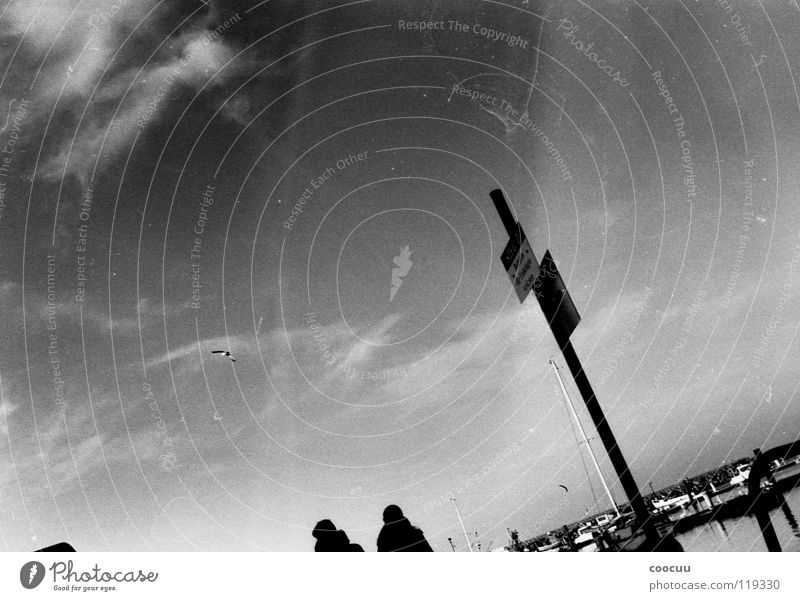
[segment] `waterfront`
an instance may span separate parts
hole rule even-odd
[[[687,552],[766,552],[766,546],[759,530],[755,516],[744,516],[722,520],[713,520],[675,536]],[[800,513],[800,487],[784,492],[786,507],[772,510],[769,514],[782,548],[784,552],[800,552],[800,531],[796,518]]]

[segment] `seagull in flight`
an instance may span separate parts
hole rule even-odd
[[[231,352],[229,351],[215,350],[217,351],[212,351],[212,354],[221,354],[231,359],[232,363],[233,362],[237,361],[231,356]]]

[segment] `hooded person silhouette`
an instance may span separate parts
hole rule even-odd
[[[351,542],[345,532],[336,528],[330,519],[325,519],[318,522],[311,533],[317,540],[314,551],[319,552],[363,552],[363,548],[359,545]]]
[[[388,505],[383,513],[384,524],[377,541],[378,552],[408,551],[415,552],[434,551],[425,538],[422,530],[412,525],[397,505]]]

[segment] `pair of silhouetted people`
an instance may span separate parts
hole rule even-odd
[[[379,552],[427,552],[433,550],[425,538],[422,530],[412,525],[397,505],[388,505],[383,513],[383,519],[384,525],[377,540],[377,547]],[[350,542],[349,538],[343,530],[337,529],[331,520],[326,519],[317,523],[312,533],[317,540],[314,551],[321,552],[338,552],[363,551],[362,546]]]

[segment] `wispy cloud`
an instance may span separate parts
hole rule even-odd
[[[245,60],[220,71],[234,55],[234,50],[224,36],[209,30],[208,11],[203,10],[187,21],[182,33],[173,39],[168,38],[167,24],[172,20],[161,21],[170,7],[154,0],[113,3],[114,11],[105,0],[62,0],[58,2],[31,2],[19,0],[8,5],[3,22],[5,33],[32,47],[31,53],[23,53],[13,65],[21,78],[36,73],[36,82],[31,92],[37,106],[54,106],[56,120],[51,119],[51,128],[58,128],[61,121],[72,122],[82,121],[77,133],[63,136],[59,144],[49,152],[37,173],[46,179],[59,180],[65,175],[75,175],[86,186],[99,159],[112,160],[128,148],[138,134],[172,112],[171,103],[176,94],[195,91],[204,86],[213,89],[225,84],[233,74],[247,68]],[[242,119],[249,102],[242,96],[227,109],[226,115],[233,119]],[[145,40],[165,44],[151,57],[133,52]],[[41,126],[50,118],[50,110],[33,111]],[[24,56],[41,57],[46,53],[47,60],[22,66]],[[101,169],[107,164],[100,160]]]
[[[226,350],[231,352],[235,356],[239,353],[248,352],[252,352],[254,345],[254,340],[246,338],[242,336],[232,336],[230,337],[221,336],[202,340],[198,343],[186,343],[145,362],[148,369],[190,358],[196,359],[198,352],[209,353],[214,350]]]

